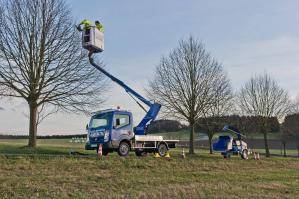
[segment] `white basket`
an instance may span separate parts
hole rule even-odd
[[[98,30],[96,27],[92,26],[91,28],[82,32],[82,44],[84,48],[88,50],[92,50],[94,52],[100,52],[104,51],[104,33]]]

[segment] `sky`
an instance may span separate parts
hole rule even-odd
[[[258,0],[215,0],[211,1],[195,0],[184,1],[180,0],[133,0],[121,1],[111,0],[107,1],[93,0],[66,0],[72,11],[74,20],[79,21],[83,19],[98,20],[105,25],[105,51],[98,56],[105,62],[107,70],[139,92],[145,94],[144,90],[152,77],[161,57],[168,54],[172,48],[177,47],[180,39],[186,39],[190,34],[204,43],[207,51],[222,64],[232,82],[234,89],[240,88],[251,76],[266,72],[273,76],[283,88],[287,89],[292,97],[299,95],[299,25],[299,14],[298,10],[299,2],[295,0],[266,0],[262,1]],[[0,134],[26,134],[28,130],[28,106],[25,101],[18,101],[10,99],[0,99]],[[56,113],[45,120],[38,127],[38,135],[85,133],[85,126],[89,120],[88,116],[66,113]],[[102,109],[119,107],[133,112],[136,124],[140,119],[145,114],[120,87],[111,82],[110,87],[110,92],[105,94],[107,98],[106,102],[102,105]]]

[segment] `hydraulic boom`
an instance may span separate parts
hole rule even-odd
[[[153,103],[142,96],[128,86],[123,82],[109,73],[101,67],[95,63],[92,57],[92,54],[89,54],[89,60],[90,64],[107,76],[113,81],[115,82],[123,88],[124,88],[126,92],[130,95],[135,97],[141,101],[148,106],[149,106],[149,109],[147,110],[144,109],[138,101],[136,101],[146,112],[146,114],[137,126],[135,127],[134,132],[137,135],[145,135],[146,128],[149,123],[155,119],[159,112],[161,107],[161,105],[157,103]]]

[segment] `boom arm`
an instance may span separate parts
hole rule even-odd
[[[146,114],[141,121],[136,127],[135,130],[134,129],[136,135],[144,135],[145,133],[146,128],[147,124],[155,119],[159,112],[161,107],[161,105],[157,103],[153,103],[143,97],[120,80],[109,73],[101,67],[95,63],[90,53],[89,58],[89,60],[90,64],[107,76],[113,81],[117,83],[119,85],[124,88],[126,92],[134,96],[144,103],[145,104],[149,106],[149,109],[146,113]]]
[[[229,125],[225,125],[223,129],[223,131],[228,131],[232,132],[236,134],[238,139],[240,140],[242,137],[245,137],[245,135],[241,134],[239,130],[238,129],[234,127]]]

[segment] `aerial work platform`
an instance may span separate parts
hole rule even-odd
[[[95,26],[91,26],[90,29],[87,29],[82,32],[82,46],[89,51],[95,53],[103,52],[104,50],[104,33],[98,30]]]

